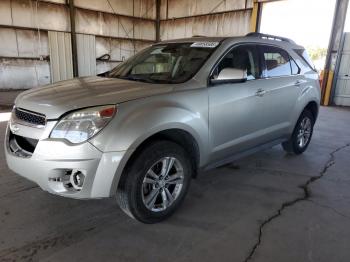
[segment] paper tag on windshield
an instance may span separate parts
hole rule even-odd
[[[204,48],[214,48],[219,45],[219,42],[196,42],[192,44],[191,47]]]

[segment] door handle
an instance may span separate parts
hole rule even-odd
[[[256,93],[255,92],[256,96],[257,96],[261,97],[265,95],[266,93],[266,91],[262,89],[258,89]]]

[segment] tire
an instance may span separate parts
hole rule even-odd
[[[185,150],[177,144],[169,141],[156,141],[146,147],[139,153],[136,156],[126,168],[119,183],[117,193],[117,201],[122,210],[131,217],[143,223],[151,224],[164,220],[173,214],[183,201],[187,193],[192,175],[193,169],[189,156]],[[165,167],[170,167],[167,172]]]
[[[303,153],[307,148],[310,142],[312,137],[315,120],[312,113],[308,110],[304,110],[300,116],[297,122],[292,135],[290,139],[287,141],[282,143],[282,147],[286,152],[291,153],[298,155]],[[303,142],[300,140],[304,138]]]

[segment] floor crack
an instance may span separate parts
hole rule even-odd
[[[260,245],[262,241],[263,234],[263,230],[265,226],[281,215],[283,210],[301,201],[309,200],[311,193],[309,187],[312,183],[320,179],[325,175],[329,168],[335,164],[335,154],[340,151],[350,146],[350,143],[347,144],[342,146],[332,151],[329,155],[330,155],[329,159],[324,166],[319,175],[311,177],[306,181],[303,185],[299,186],[303,191],[303,196],[290,201],[284,202],[276,212],[261,223],[259,227],[259,233],[258,238],[256,242],[251,249],[248,255],[244,260],[244,262],[247,262],[251,260]]]

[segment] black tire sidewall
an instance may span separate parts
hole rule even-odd
[[[128,196],[130,213],[138,220],[145,223],[156,223],[170,216],[179,206],[182,202],[188,190],[192,174],[192,167],[187,153],[183,148],[175,143],[166,141],[159,141],[152,144],[141,152],[134,161],[127,175],[126,186]],[[166,210],[158,212],[154,212],[148,209],[144,204],[142,198],[142,184],[147,171],[157,162],[164,157],[174,157],[182,164],[184,177],[183,186],[180,194],[174,202]]]
[[[315,121],[313,115],[310,111],[306,110],[300,115],[300,116],[297,123],[293,133],[292,140],[292,144],[294,153],[299,154],[303,153],[308,147],[308,146],[311,141],[313,133],[313,129]],[[311,132],[310,137],[307,143],[302,147],[301,148],[298,144],[298,135],[300,128],[301,123],[305,117],[309,118],[311,122]]]

